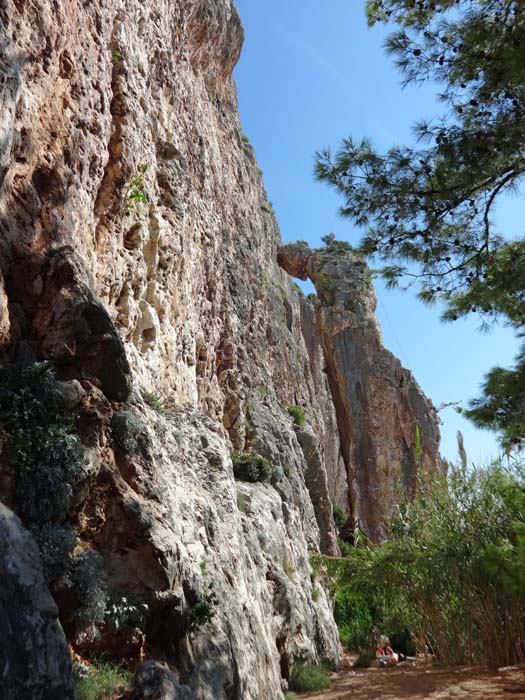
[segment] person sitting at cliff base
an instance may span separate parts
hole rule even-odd
[[[405,661],[406,657],[403,654],[394,652],[390,644],[390,639],[382,634],[379,639],[378,646],[376,652],[376,657],[380,665],[395,665],[401,661]]]

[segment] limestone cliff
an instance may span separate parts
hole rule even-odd
[[[101,639],[78,635],[75,595],[62,583],[55,594],[66,633],[83,653],[108,651],[120,656],[165,658],[199,698],[281,698],[281,683],[297,660],[338,662],[339,647],[329,599],[309,563],[310,552],[338,553],[331,504],[349,509],[360,492],[360,518],[372,537],[380,534],[384,509],[375,489],[377,469],[390,470],[385,482],[394,485],[394,463],[405,469],[405,485],[414,485],[414,425],[433,425],[433,408],[422,400],[416,407],[397,393],[386,393],[388,406],[365,392],[383,392],[381,366],[354,385],[334,375],[356,370],[366,346],[338,361],[334,343],[337,306],[313,308],[301,299],[276,261],[281,237],[250,145],[243,141],[231,74],[244,40],[240,20],[230,0],[91,0],[5,0],[0,3],[0,182],[0,355],[4,367],[28,367],[36,361],[50,360],[59,380],[49,394],[74,418],[84,457],[64,519],[75,527],[76,543],[71,556],[82,562],[101,559],[110,601],[132,600],[148,609],[147,619],[116,632],[105,618],[98,622]],[[35,528],[21,502],[20,471],[9,442],[8,420],[0,415],[4,427],[0,465],[0,496]],[[232,450],[260,453],[272,464],[271,482],[255,484],[233,479]],[[380,346],[379,335],[370,335],[376,357],[385,359],[386,384],[409,377]],[[433,465],[437,458],[437,432],[431,426],[423,452]],[[305,409],[306,425],[296,426],[286,408],[293,403]],[[387,417],[400,399],[404,427]],[[65,526],[57,513],[36,528]],[[370,436],[381,424],[381,450]],[[38,387],[31,396],[40,416]]]
[[[350,524],[358,523],[366,535],[374,541],[380,541],[385,535],[385,523],[393,506],[400,500],[403,492],[415,494],[418,483],[418,475],[421,471],[436,472],[439,468],[439,432],[437,416],[432,405],[422,392],[411,373],[382,345],[380,330],[375,316],[376,300],[371,281],[370,271],[363,260],[354,254],[348,244],[334,241],[321,250],[311,251],[305,243],[290,244],[281,248],[278,254],[279,264],[293,276],[314,282],[319,297],[315,304],[315,323],[326,364],[326,370],[335,407],[342,455],[351,488],[349,492]]]

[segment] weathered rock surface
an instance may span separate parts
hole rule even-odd
[[[385,536],[385,525],[392,508],[404,493],[415,494],[418,482],[418,474],[422,469],[431,472],[440,469],[438,420],[435,410],[418,385],[410,371],[403,368],[399,360],[383,346],[379,326],[375,317],[376,299],[370,279],[370,272],[363,260],[337,243],[322,250],[313,251],[304,243],[283,245],[278,254],[279,263],[289,274],[304,280],[309,278],[315,285],[319,298],[315,308],[317,328],[327,368],[327,374],[336,411],[342,454],[351,487],[349,494],[352,515],[368,537],[377,542]]]
[[[37,358],[57,357],[67,378],[87,378],[105,391],[108,376],[121,380],[106,393],[111,400],[126,396],[126,370],[106,322],[92,320],[102,334],[96,337],[99,348],[82,362],[72,328],[60,339],[63,328],[52,330],[67,296],[68,314],[82,307],[87,294],[104,305],[124,343],[136,383],[180,403],[189,403],[221,423],[237,449],[245,448],[247,411],[253,397],[272,389],[281,404],[300,404],[306,409],[309,423],[323,445],[327,435],[336,448],[324,451],[324,465],[334,472],[339,455],[326,379],[314,386],[311,363],[304,347],[299,298],[274,260],[281,237],[250,144],[243,142],[231,72],[240,52],[244,33],[231,0],[146,3],[134,0],[123,8],[120,0],[84,4],[38,0],[30,4],[9,1],[1,11],[4,64],[2,137],[5,149],[0,206],[0,271],[6,279],[3,321],[7,350],[13,356],[22,341],[30,344]],[[42,275],[42,267],[52,270],[70,248],[83,263],[82,280],[65,286]],[[44,251],[53,251],[50,262],[42,261]],[[328,511],[323,516],[325,525],[332,517]],[[92,366],[97,357],[103,366]]]
[[[116,463],[106,465],[99,473],[80,516],[81,532],[104,557],[112,595],[138,598],[150,606],[151,618],[146,634],[151,649],[167,654],[199,699],[242,698],[279,698],[282,674],[289,679],[293,659],[338,661],[339,655],[338,637],[322,581],[316,580],[309,563],[309,553],[319,550],[319,530],[305,484],[304,471],[308,468],[291,422],[268,429],[264,443],[272,454],[275,471],[270,485],[234,481],[229,445],[218,432],[218,426],[195,409],[174,406],[161,415],[139,402],[127,409],[127,427],[114,432]],[[204,602],[212,619],[196,629],[192,626],[193,609]]]
[[[58,610],[45,584],[36,544],[12,511],[0,503],[0,624],[2,631],[2,643],[0,647],[0,679],[2,700],[74,700],[75,696],[71,663],[66,640],[58,619]]]
[[[170,671],[166,666],[154,661],[148,661],[141,666],[138,670],[135,679],[135,683],[132,695],[132,700],[194,700],[195,697],[189,688],[180,685],[175,674]]]

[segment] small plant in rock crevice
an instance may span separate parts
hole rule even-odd
[[[235,478],[253,483],[258,482],[264,482],[269,481],[273,473],[273,468],[267,459],[256,453],[247,453],[233,452],[231,456],[233,465],[234,474]]]
[[[163,413],[165,409],[165,404],[164,400],[160,395],[150,391],[143,387],[142,386],[141,391],[142,397],[147,404],[152,408],[159,413]]]
[[[204,579],[202,591],[197,602],[190,608],[189,617],[189,627],[190,631],[194,631],[202,627],[212,620],[215,614],[215,609],[218,601],[216,595],[213,590],[214,585],[213,581],[208,581],[208,575],[206,563],[202,561],[201,566],[201,571]]]
[[[305,410],[300,406],[294,404],[286,406],[286,410],[293,419],[295,425],[300,428],[304,428],[306,417]]]
[[[140,204],[145,204],[149,201],[145,189],[145,181],[144,177],[148,169],[147,164],[141,164],[138,168],[138,174],[129,182],[128,191],[128,201],[127,206],[128,212],[132,212]]]
[[[249,499],[247,495],[242,493],[238,491],[236,495],[236,501],[238,510],[243,513],[247,513],[249,503]]]
[[[121,63],[123,58],[121,53],[116,49],[112,48],[114,49],[111,49],[111,56],[112,62],[115,66]]]

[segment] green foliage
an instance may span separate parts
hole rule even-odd
[[[276,288],[278,292],[282,302],[284,303],[284,302],[286,298],[286,294],[282,286],[280,285],[275,285]]]
[[[242,134],[241,138],[243,142],[248,144],[250,141],[249,137],[245,134]]]
[[[471,402],[469,410],[464,410],[463,414],[473,420],[476,425],[482,428],[490,428],[500,431],[502,446],[508,451],[514,447],[522,447],[525,436],[525,349],[518,356],[515,368],[509,369],[498,367],[492,369],[487,376],[483,385],[483,396]]]
[[[312,589],[312,593],[311,596],[313,601],[316,602],[319,600],[320,596],[320,592],[319,588],[315,587]]]
[[[144,629],[149,615],[149,608],[147,604],[129,597],[122,597],[117,599],[113,599],[106,607],[105,612],[105,624],[110,631],[116,632],[122,629],[130,629],[135,628]]]
[[[165,407],[165,403],[163,398],[157,394],[149,391],[145,388],[141,386],[141,393],[142,397],[147,404],[156,411],[163,414]]]
[[[293,419],[295,425],[300,428],[304,427],[306,418],[304,409],[300,406],[296,405],[288,405],[286,408],[287,411]]]
[[[112,50],[111,48],[111,56],[113,64],[117,65],[121,63],[123,58],[121,53],[117,50],[113,48]]]
[[[27,366],[14,364],[0,370],[0,421],[7,434],[7,455],[16,470],[16,489],[22,512],[28,524],[40,525],[50,521],[62,521],[70,510],[76,490],[85,477],[85,465],[82,447],[71,420],[63,406],[53,372],[48,363],[37,363]]]
[[[13,365],[0,369],[0,421],[7,435],[7,454],[16,471],[16,488],[21,510],[38,546],[45,579],[52,591],[73,590],[81,605],[75,612],[75,621],[79,630],[103,622],[106,602],[105,574],[100,555],[93,551],[85,551],[73,558],[72,554],[76,541],[74,526],[63,522],[71,509],[76,492],[86,477],[84,453],[79,438],[74,432],[74,426],[64,407],[59,385],[48,362],[29,365]]]
[[[296,693],[295,693],[291,691],[287,691],[285,694],[285,700],[296,700],[297,696]]]
[[[215,613],[211,604],[206,600],[200,600],[190,609],[189,622],[189,627],[191,630],[195,630],[207,624],[213,617]]]
[[[217,604],[217,598],[213,590],[214,586],[213,582],[208,581],[206,562],[201,562],[201,570],[204,580],[202,591],[196,604],[190,609],[189,618],[189,629],[194,631],[202,627],[212,620],[215,614],[215,608]]]
[[[333,507],[333,515],[334,521],[337,527],[342,527],[346,521],[346,516],[343,510],[339,506],[335,505]]]
[[[321,237],[321,241],[324,243],[325,247],[323,251],[324,252],[329,254],[342,255],[349,252],[356,252],[354,248],[346,241],[336,240],[335,235],[336,234],[330,233]]]
[[[68,524],[45,523],[41,526],[32,526],[31,531],[38,547],[45,580],[49,588],[53,591],[63,578],[69,572],[72,561],[72,554],[76,541],[76,534],[72,525]]]
[[[99,663],[93,668],[78,664],[74,666],[75,677],[78,700],[113,700],[117,695],[121,695],[131,689],[133,675],[121,667],[114,664],[106,663]]]
[[[381,545],[357,548],[344,559],[324,559],[324,564],[336,587],[336,618],[349,643],[358,648],[369,648],[371,639],[382,633],[397,635],[398,643],[408,644],[409,632],[424,636],[445,663],[487,663],[493,667],[524,663],[525,657],[525,472],[519,465],[512,471],[496,466],[469,474],[460,469],[430,484],[421,484],[416,501],[400,506],[390,525],[389,539]]]
[[[123,409],[115,413],[112,418],[111,425],[113,438],[118,447],[128,453],[133,454],[139,451],[142,445],[147,439],[147,429],[145,425],[133,412]]]
[[[373,648],[376,636],[381,632],[376,628],[377,610],[369,596],[364,597],[349,583],[345,583],[337,588],[335,599],[334,617],[338,626],[339,634],[342,643],[351,651],[360,651]]]
[[[343,557],[345,556],[349,556],[353,553],[353,549],[352,545],[345,541],[341,539],[338,539],[337,543],[340,551]]]
[[[375,660],[375,650],[367,649],[368,650],[361,651],[353,663],[351,668],[369,668]]]
[[[521,333],[525,322],[525,240],[499,235],[491,219],[501,195],[513,191],[522,194],[525,180],[525,6],[521,0],[443,0],[439,2],[404,0],[367,0],[369,23],[386,22],[395,24],[386,46],[407,83],[439,82],[441,100],[447,105],[443,118],[415,123],[417,146],[396,146],[381,154],[369,140],[346,139],[334,155],[328,149],[317,155],[316,176],[339,191],[344,199],[341,213],[366,231],[359,247],[365,255],[377,255],[384,263],[382,274],[390,285],[419,283],[419,296],[426,304],[441,300],[445,306],[444,319],[450,321],[471,313],[480,313],[484,324],[492,323],[499,315]],[[505,446],[520,444],[525,428],[522,406],[505,406],[513,381],[522,383],[525,370],[522,353],[515,368],[505,378],[501,369],[488,376],[487,384],[498,383],[496,394],[474,403],[470,416],[479,424],[502,430]],[[518,421],[513,421],[514,410],[520,411]]]
[[[235,478],[245,481],[252,482],[262,482],[269,481],[273,473],[273,468],[267,459],[256,453],[247,453],[233,452],[231,456],[233,465],[234,474]]]
[[[104,622],[108,598],[107,581],[107,575],[105,570],[102,556],[94,550],[84,550],[74,558],[71,577],[73,589],[80,603],[74,614],[75,622],[78,630],[82,632],[91,631],[97,626]]]
[[[237,507],[240,512],[245,513],[247,512],[249,503],[249,498],[247,495],[237,491],[236,498]]]
[[[299,692],[306,692],[331,688],[330,687],[329,669],[324,665],[310,665],[298,663],[294,665],[290,682],[290,687]]]
[[[145,189],[145,182],[144,177],[148,169],[147,164],[141,164],[138,168],[138,174],[129,182],[128,191],[128,203],[127,207],[129,212],[131,212],[140,204],[145,204],[149,201]]]
[[[423,460],[423,454],[421,436],[419,425],[416,425],[415,434],[416,457],[417,461],[418,471],[422,470]]]

